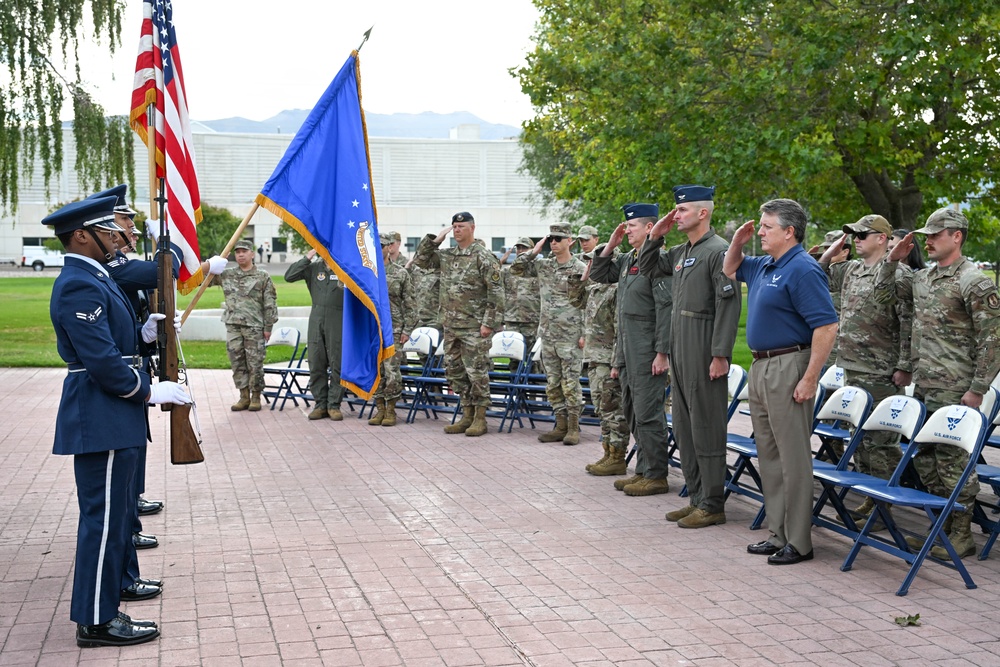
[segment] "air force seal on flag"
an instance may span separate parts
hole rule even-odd
[[[84,321],[88,323],[95,323],[101,314],[103,309],[99,306],[92,312],[77,312],[76,315],[77,318]]]
[[[375,258],[381,258],[381,253],[375,250],[376,246],[371,223],[367,221],[358,224],[358,228],[356,232],[356,244],[361,260],[363,266],[371,270],[376,277],[378,276],[378,263]]]

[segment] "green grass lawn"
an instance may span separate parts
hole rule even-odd
[[[0,367],[52,367],[64,365],[56,351],[55,335],[49,317],[49,300],[55,278],[32,278],[0,278]],[[194,368],[228,369],[229,365],[224,343],[215,341],[188,341],[183,344],[183,350],[188,366]],[[281,276],[272,276],[277,292],[279,306],[309,306],[310,298],[304,282],[286,283]],[[748,369],[752,358],[745,342],[746,304],[744,293],[744,302],[734,354],[734,362]],[[223,299],[221,287],[210,287],[198,302],[196,310],[219,308]],[[277,346],[268,353],[270,361],[287,360],[288,348]],[[177,310],[181,311],[189,305],[193,294],[178,297]]]

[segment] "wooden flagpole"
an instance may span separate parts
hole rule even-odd
[[[232,251],[233,247],[238,240],[256,212],[259,208],[259,204],[255,202],[250,210],[244,219],[238,227],[220,255],[226,259]],[[183,313],[181,320],[182,325],[185,322],[191,312],[206,290],[211,280],[211,276],[205,276],[196,294]]]

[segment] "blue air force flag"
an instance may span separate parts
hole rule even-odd
[[[342,384],[364,398],[369,398],[379,385],[381,362],[393,354],[393,332],[385,274],[378,235],[376,206],[372,184],[365,123],[360,101],[359,53],[353,51],[298,132],[256,201],[296,229],[325,260],[350,291],[345,294],[343,328]]]

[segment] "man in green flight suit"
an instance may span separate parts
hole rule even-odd
[[[307,415],[311,421],[329,417],[335,421],[344,420],[340,407],[345,390],[340,384],[344,287],[322,258],[312,249],[301,259],[291,265],[283,276],[286,282],[305,280],[312,302],[308,325],[308,355],[310,382],[310,390],[315,401],[313,410]]]
[[[676,207],[653,226],[639,254],[640,273],[654,279],[672,275],[673,303],[670,358],[672,377],[673,432],[677,443],[690,502],[687,506],[667,513],[666,518],[684,528],[698,528],[725,523],[727,379],[741,311],[740,284],[722,274],[723,259],[729,244],[715,233],[711,226],[714,188],[697,185],[681,185],[673,188]],[[689,240],[664,252],[662,239],[675,225]]]
[[[638,453],[635,477],[616,481],[614,486],[632,497],[667,493],[669,489],[667,478],[669,464],[664,398],[667,380],[671,309],[671,285],[669,277],[655,280],[640,274],[638,264],[638,250],[658,216],[658,204],[635,203],[623,206],[626,221],[616,228],[605,247],[593,260],[590,276],[593,281],[618,284],[618,337],[612,372],[620,378],[623,391],[623,407],[630,429],[636,440]],[[614,257],[613,252],[627,235],[632,249],[628,252]]]

